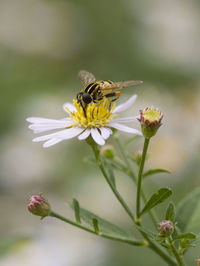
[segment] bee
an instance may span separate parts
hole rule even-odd
[[[143,83],[142,81],[135,81],[133,80],[121,82],[113,82],[109,80],[99,80],[97,81],[94,75],[84,70],[81,70],[78,74],[78,76],[83,86],[83,88],[77,95],[77,100],[80,104],[84,110],[85,110],[88,104],[92,102],[97,103],[101,101],[104,97],[111,98],[112,102],[117,100],[122,95],[121,91],[117,91],[120,89],[137,85]]]

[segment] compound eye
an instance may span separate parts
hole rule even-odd
[[[87,104],[91,103],[92,99],[93,98],[89,95],[91,94],[85,93],[83,93],[82,97],[84,102]]]

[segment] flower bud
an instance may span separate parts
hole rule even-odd
[[[155,135],[158,129],[162,124],[161,123],[163,116],[163,115],[158,109],[151,107],[153,108],[147,108],[143,110],[140,110],[140,118],[137,120],[139,121],[141,125],[141,129],[144,137],[146,138],[150,138]]]
[[[133,159],[137,164],[139,166],[141,162],[142,156],[142,151],[140,151],[136,152],[133,156]]]
[[[51,210],[50,204],[49,204],[47,200],[40,195],[32,195],[29,201],[28,207],[27,205],[29,211],[33,214],[39,216],[44,217],[48,216]]]
[[[115,156],[115,152],[113,146],[108,144],[109,145],[104,145],[101,149],[100,151],[103,156],[109,159],[113,159]]]
[[[174,226],[172,222],[168,220],[164,220],[159,224],[158,228],[159,232],[160,235],[164,236],[168,236],[172,234],[174,230]]]

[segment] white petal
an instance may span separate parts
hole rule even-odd
[[[72,103],[66,102],[68,103],[64,103],[63,106],[64,111],[66,111],[69,115],[71,111],[72,112],[77,111],[76,107],[72,104]]]
[[[122,104],[118,105],[113,112],[114,113],[119,113],[124,111],[128,109],[135,101],[137,97],[137,95],[134,95],[127,100],[127,101]]]
[[[91,132],[92,137],[96,143],[100,145],[104,145],[105,144],[105,140],[103,138],[100,134],[98,130],[96,129],[98,128],[93,128],[92,127]]]
[[[121,131],[122,131],[126,132],[131,133],[142,136],[142,134],[139,130],[125,126],[125,125],[118,123],[111,123],[113,122],[109,123],[109,126],[117,129]]]
[[[38,124],[50,124],[55,123],[53,124],[58,123],[62,123],[64,119],[66,121],[67,121],[71,120],[69,118],[59,119],[61,120],[54,119],[50,119],[38,117],[30,117],[25,120],[31,123]]]
[[[106,127],[102,127],[100,128],[101,134],[102,136],[105,140],[109,138],[109,136],[113,133],[111,129]]]
[[[62,141],[62,139],[59,139],[53,138],[49,140],[43,144],[43,147],[46,148],[54,145]]]
[[[54,129],[64,128],[68,127],[72,125],[72,120],[70,119],[68,120],[52,120],[51,122],[45,123],[38,123],[29,125],[29,128],[33,130],[35,134],[36,133],[39,133],[47,131],[56,130]]]
[[[38,129],[52,127],[56,127],[54,128],[59,127],[64,127],[66,124],[66,122],[60,124],[54,123],[53,122],[49,124],[46,123],[42,124],[36,124],[38,123],[34,124],[30,124],[28,127],[28,128],[33,130]]]
[[[61,126],[46,126],[40,127],[34,126],[36,127],[31,127],[31,129],[32,129],[34,133],[40,133],[48,131],[51,131],[57,129],[65,128],[69,128],[71,127],[71,123],[67,124],[69,125]]]
[[[78,136],[79,141],[80,140],[83,140],[87,138],[90,134],[91,130],[90,132],[90,129],[86,129],[83,133]]]
[[[74,128],[65,129],[61,131],[43,136],[38,137],[33,139],[34,142],[44,141],[52,138],[57,138],[62,140],[67,139],[68,139],[72,138],[78,135],[84,130],[83,128],[73,127]]]
[[[32,133],[38,134],[44,132],[49,131],[49,129],[37,129],[32,131],[34,132]]]
[[[119,123],[117,122],[123,123],[134,122],[138,120],[136,119],[140,117],[138,116],[132,116],[134,117],[129,117],[119,118],[113,119],[112,122],[116,122]]]
[[[60,127],[55,128],[56,127],[52,128],[46,128],[48,127],[44,128],[32,130],[34,131],[32,132],[36,134],[48,131],[53,131],[51,130],[60,129],[58,128]],[[59,128],[65,128],[67,127],[61,127]],[[70,128],[70,126],[68,127],[66,128]]]
[[[57,124],[33,124],[29,125],[29,128],[33,130],[47,129],[48,130],[56,129],[60,128],[64,128],[68,127],[72,125],[72,121],[68,122],[70,121],[63,121],[63,123]]]

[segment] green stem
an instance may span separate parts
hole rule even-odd
[[[171,250],[174,255],[174,256],[176,259],[179,266],[185,266],[185,264],[182,257],[180,256],[178,252],[173,243],[173,241],[170,235],[168,238],[168,240],[170,244]]]
[[[92,141],[88,141],[88,144],[91,145],[92,148],[94,152],[98,165],[106,180],[113,192],[123,207],[126,211],[130,218],[135,222],[134,216],[124,201],[121,196],[118,192],[113,186],[108,177],[105,170],[100,157],[100,153],[97,145]],[[147,246],[151,249],[157,254],[171,266],[177,266],[175,261],[164,251],[162,249],[158,244],[150,239],[146,233],[139,230],[140,232],[147,241],[149,245]]]
[[[173,258],[163,251],[157,243],[152,241],[148,238],[149,246],[150,250],[151,249],[162,258],[167,262],[169,266],[177,266],[177,265]],[[147,239],[144,235],[143,236]]]
[[[135,219],[135,218],[133,214],[126,203],[123,199],[119,193],[113,185],[108,176],[105,170],[100,156],[100,152],[97,145],[93,142],[88,142],[92,148],[94,152],[96,160],[100,169],[106,180],[108,184],[118,200],[121,204],[133,222]]]
[[[114,135],[117,144],[124,160],[126,164],[126,167],[123,168],[123,171],[128,175],[131,177],[135,184],[137,184],[137,180],[134,172],[128,159],[128,156],[125,151],[123,146],[117,134]],[[153,223],[155,227],[156,229],[158,225],[158,220],[156,216],[156,215],[153,210],[150,210],[149,213],[151,217]],[[142,188],[141,189],[141,195],[143,199],[144,203],[148,202],[147,201],[145,194]],[[122,167],[123,165],[118,163],[122,169]]]
[[[148,246],[148,245],[147,241],[143,240],[145,241],[134,240],[123,238],[112,236],[106,234],[101,232],[98,233],[91,229],[87,227],[77,223],[65,217],[60,215],[55,212],[51,211],[51,214],[50,212],[49,216],[54,217],[67,223],[79,228],[96,235],[100,236],[104,238],[118,241],[122,242],[136,246]]]
[[[144,165],[146,156],[149,143],[150,139],[145,138],[143,149],[142,156],[139,169],[138,174],[137,192],[136,203],[136,212],[137,218],[139,221],[140,217],[140,206],[141,190],[142,180]]]

